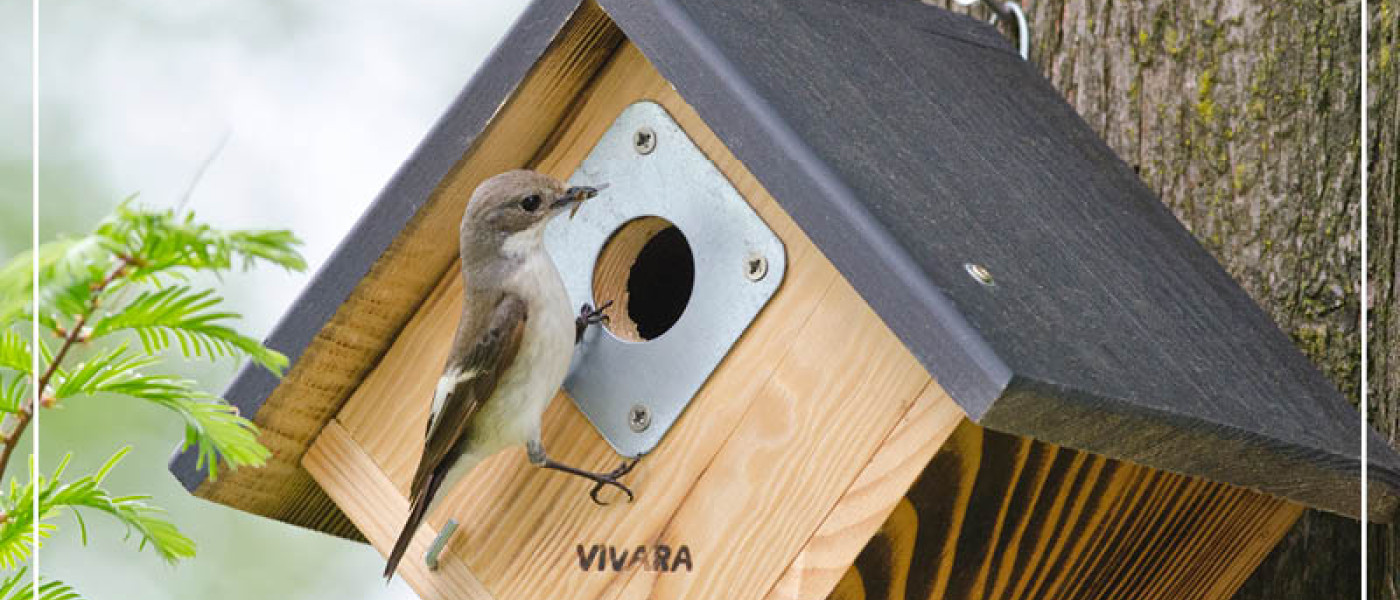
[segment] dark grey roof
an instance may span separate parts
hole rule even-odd
[[[987,427],[1165,469],[1250,487],[1351,516],[1359,513],[1360,440],[1359,415],[1139,179],[998,32],[985,24],[908,0],[603,0],[599,3],[830,259],[970,417]],[[466,146],[543,48],[532,30],[553,30],[574,11],[578,0],[539,0],[523,19],[272,335],[272,345],[296,357]],[[1373,431],[1370,435],[1373,516],[1388,520],[1400,482],[1400,459]],[[228,393],[250,415],[273,388],[255,371],[245,371]],[[189,486],[203,479],[184,456],[171,467]],[[984,286],[968,274],[967,264],[985,266],[996,283]]]

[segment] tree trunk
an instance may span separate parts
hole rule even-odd
[[[1369,230],[1368,301],[1370,322],[1369,359],[1370,363],[1368,407],[1373,424],[1394,446],[1400,437],[1400,278],[1396,257],[1400,255],[1400,63],[1400,7],[1395,0],[1374,0],[1370,5],[1369,138]],[[1372,569],[1369,584],[1371,599],[1400,599],[1400,531],[1393,527],[1376,530],[1372,537]]]
[[[1244,0],[1024,0],[1031,25],[1032,60],[1120,156],[1129,163],[1274,320],[1355,405],[1360,398],[1360,76],[1360,1],[1319,0],[1248,1]],[[1358,598],[1360,590],[1360,528],[1355,520],[1309,511],[1240,591],[1236,598]],[[1390,113],[1388,136],[1372,142],[1389,152],[1389,178],[1375,177],[1372,194],[1389,185],[1388,216],[1395,213],[1395,59],[1390,57],[1389,78],[1374,79],[1376,104]],[[1393,369],[1375,383],[1388,394],[1387,434],[1400,429],[1400,377]],[[1390,224],[1387,241],[1386,301],[1394,305],[1395,228]],[[1390,9],[1388,36],[1394,46],[1394,0],[1385,0]],[[1398,319],[1386,319],[1387,330],[1400,340]]]

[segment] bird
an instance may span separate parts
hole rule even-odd
[[[596,473],[558,463],[547,456],[540,435],[542,412],[564,381],[575,345],[589,325],[607,321],[605,305],[596,309],[585,303],[575,314],[561,278],[543,243],[546,223],[567,211],[571,216],[583,202],[597,195],[602,187],[567,186],[551,176],[528,170],[511,170],[486,179],[474,190],[461,222],[458,239],[464,285],[464,304],[445,367],[433,393],[423,452],[409,487],[410,511],[387,561],[383,577],[391,579],[417,528],[452,486],[483,460],[505,448],[524,444],[531,464],[591,479],[595,484],[589,496],[601,505],[597,493],[607,485],[618,487],[632,501],[632,491],[618,480],[636,464],[625,462],[612,472]]]

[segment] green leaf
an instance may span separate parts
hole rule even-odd
[[[30,549],[52,534],[56,526],[49,522],[67,511],[92,510],[109,515],[125,525],[129,536],[134,534],[140,537],[139,548],[150,546],[159,556],[171,563],[195,555],[194,543],[165,518],[162,510],[148,504],[146,496],[114,496],[102,487],[103,479],[130,449],[125,447],[106,461],[96,474],[82,477],[66,483],[62,481],[62,473],[72,455],[64,457],[52,478],[46,478],[31,468],[30,482],[22,488],[12,479],[9,494],[5,499],[7,519],[0,528],[0,569],[13,569],[29,557]],[[40,510],[35,514],[31,499],[37,493]]]
[[[0,582],[0,598],[7,600],[17,600],[24,597],[27,594],[31,595],[32,583],[31,579],[27,577],[27,567],[21,567],[16,573]]]
[[[43,539],[47,539],[57,527],[52,524],[42,522],[35,528],[31,520],[23,528],[6,526],[0,529],[0,568],[5,570],[12,569],[24,563],[29,557],[32,549],[38,547]]]
[[[17,593],[23,590],[22,586],[29,586],[31,582],[29,578],[25,577],[27,573],[27,567],[22,567],[13,575],[0,582],[0,597],[9,600],[15,597]]]
[[[198,467],[208,466],[210,479],[216,479],[220,459],[230,467],[262,466],[270,455],[269,451],[257,441],[258,430],[252,422],[238,414],[236,409],[219,398],[196,390],[193,381],[171,376],[142,374],[141,370],[157,363],[153,357],[127,355],[127,345],[123,345],[78,365],[73,371],[59,370],[55,373],[54,396],[60,400],[76,396],[109,393],[124,395],[153,402],[175,412],[185,423],[184,448],[198,447]]]
[[[75,591],[72,587],[57,580],[42,578],[37,588],[33,584],[32,579],[26,576],[28,572],[27,567],[23,567],[12,576],[0,583],[0,600],[83,600],[82,596]]]
[[[211,479],[220,463],[230,467],[264,464],[271,453],[257,441],[257,427],[220,398],[198,391],[194,382],[169,375],[145,373],[158,365],[158,353],[178,343],[185,357],[244,356],[280,375],[288,359],[231,327],[239,315],[219,309],[223,300],[211,292],[166,283],[184,281],[199,272],[218,273],[267,263],[298,271],[307,265],[297,250],[301,242],[288,230],[218,230],[186,214],[135,207],[128,198],[88,237],[55,241],[0,265],[0,413],[17,410],[36,385],[30,371],[35,354],[53,373],[44,392],[58,399],[115,393],[155,403],[174,411],[185,424],[185,448],[197,447],[200,467],[207,464]],[[22,486],[12,478],[0,507],[0,569],[13,570],[31,557],[31,549],[55,532],[54,518],[71,510],[85,544],[88,531],[81,512],[94,511],[116,518],[138,537],[140,547],[150,546],[169,562],[194,555],[194,544],[142,496],[115,496],[101,487],[104,478],[126,451],[117,453],[95,474],[65,482],[66,457],[47,479],[31,465],[29,483]],[[80,344],[128,331],[141,340],[143,353],[126,343],[93,349],[75,366],[76,357],[57,365],[46,335],[29,341],[14,331],[15,324],[31,315],[53,333],[73,332]],[[22,597],[66,600],[79,596],[60,582],[49,581]],[[18,597],[20,576],[0,582],[0,600]],[[88,325],[83,332],[72,331],[80,321]],[[28,499],[40,498],[37,510]]]
[[[110,257],[97,237],[71,239],[61,239],[41,245],[38,250],[38,261],[41,304],[55,310],[61,305],[70,308],[74,297],[80,297],[104,276],[104,269],[110,267]],[[29,315],[33,291],[34,255],[32,251],[24,251],[0,268],[0,326],[7,327]],[[65,310],[64,315],[75,314]]]
[[[30,372],[33,367],[31,349],[22,335],[13,330],[0,331],[0,413],[16,413],[29,390]],[[14,373],[5,373],[6,369]]]
[[[32,368],[32,357],[29,344],[19,332],[7,329],[0,333],[0,368],[5,368],[27,374]]]
[[[51,579],[42,579],[37,591],[37,595],[29,593],[18,596],[15,600],[83,600],[83,596],[75,591],[72,587],[60,581]]]
[[[17,413],[23,401],[29,394],[28,375],[19,373],[11,375],[0,373],[0,412],[7,413]]]
[[[118,390],[122,383],[141,377],[139,370],[157,363],[157,358],[127,354],[128,345],[124,343],[119,346],[80,363],[71,370],[61,368],[57,369],[49,383],[56,398],[60,400],[81,395],[93,395],[105,392],[127,393]]]
[[[89,339],[96,339],[122,330],[131,330],[137,333],[147,354],[152,355],[171,345],[172,339],[178,343],[183,355],[188,358],[199,356],[214,359],[225,356],[243,355],[272,372],[280,375],[289,362],[285,356],[262,345],[259,341],[241,334],[225,324],[227,320],[240,318],[238,314],[216,310],[224,299],[214,295],[212,290],[197,292],[188,287],[168,287],[164,289],[142,293],[119,311],[95,321]]]
[[[219,272],[229,270],[237,264],[246,269],[259,262],[268,262],[290,270],[305,270],[305,261],[295,249],[302,243],[291,232],[283,230],[243,230],[221,231],[194,220],[193,212],[180,217],[172,210],[152,210],[133,208],[128,201],[118,206],[114,214],[98,227],[97,234],[114,254],[132,257],[133,267],[127,279],[144,283],[160,283],[162,276],[170,276],[172,271],[181,268],[197,271]]]
[[[180,414],[186,423],[186,434],[181,450],[197,447],[197,468],[208,468],[209,480],[217,480],[219,458],[233,468],[245,466],[259,467],[264,465],[272,453],[257,440],[258,430],[252,422],[238,414],[237,409],[217,397],[207,396],[202,399],[186,398],[169,401],[158,401]]]

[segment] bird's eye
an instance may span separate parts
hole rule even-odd
[[[540,196],[536,194],[532,194],[523,198],[520,203],[522,208],[527,211],[533,212],[539,208],[542,202]]]

